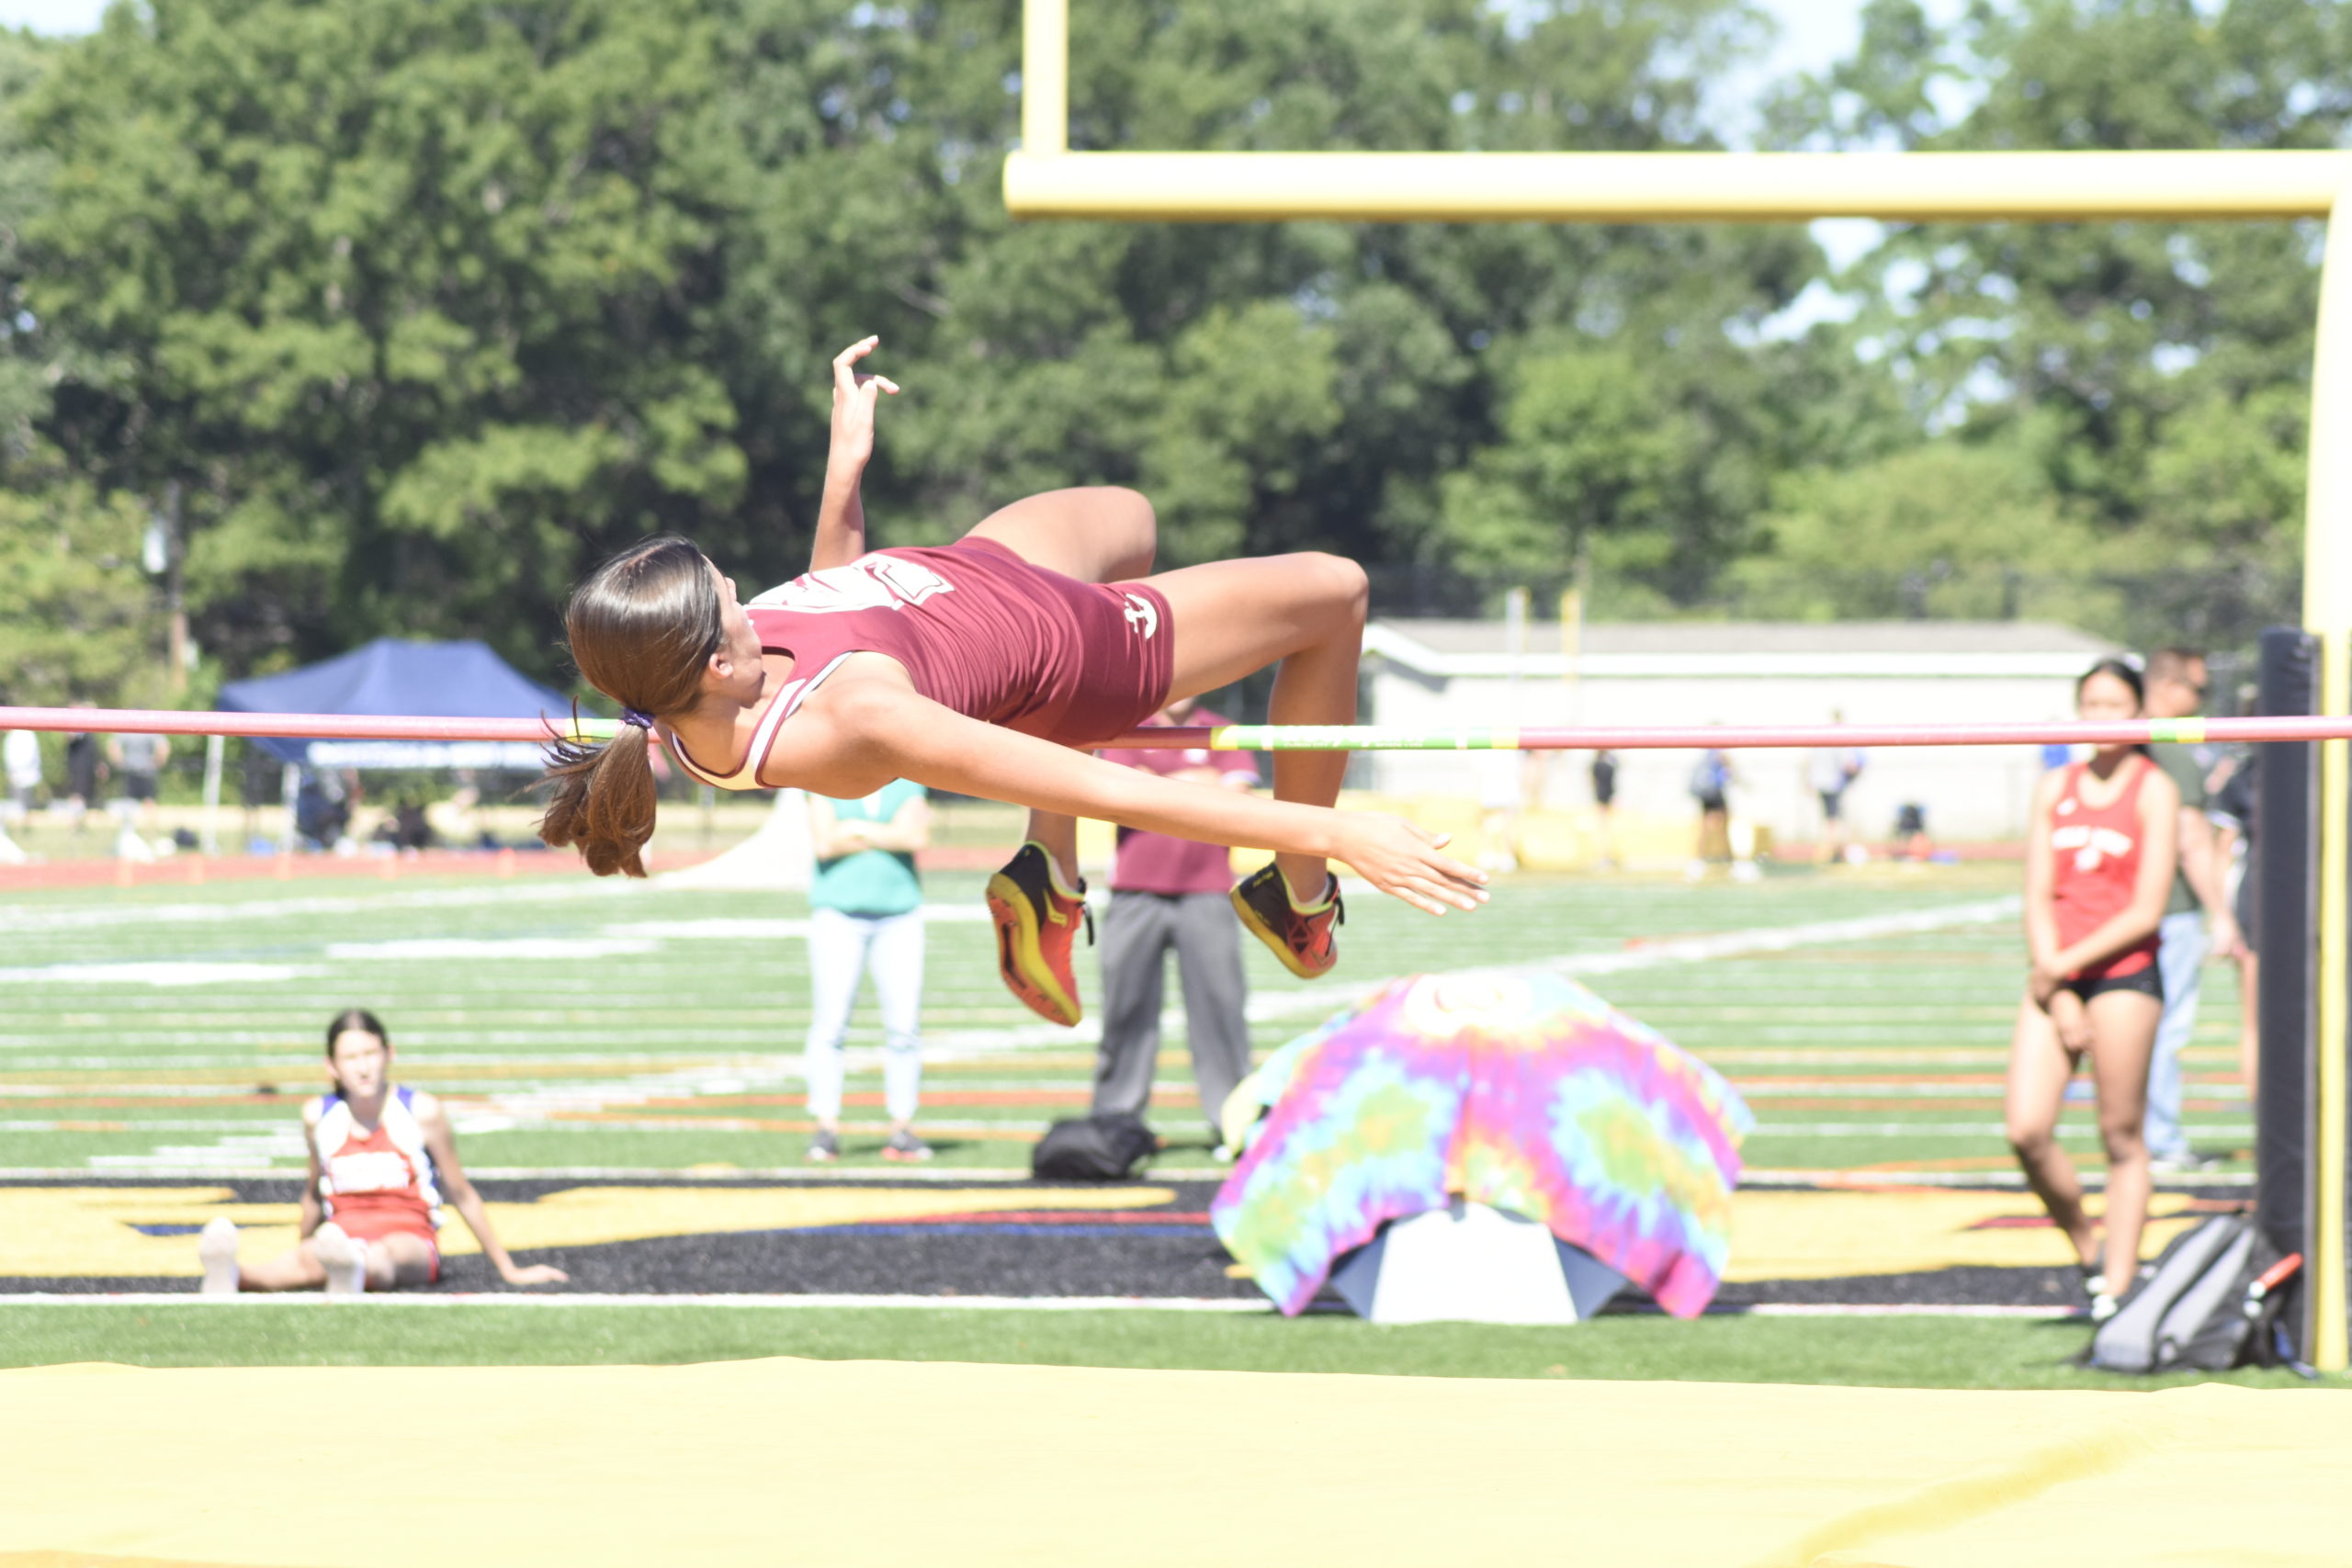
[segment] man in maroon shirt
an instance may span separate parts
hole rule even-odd
[[[1250,1068],[1250,1043],[1244,1015],[1245,994],[1237,922],[1227,896],[1233,879],[1227,848],[1121,827],[1099,951],[1102,976],[1103,1022],[1092,1102],[1092,1112],[1142,1114],[1149,1100],[1157,1063],[1167,952],[1175,949],[1201,1110],[1214,1131],[1225,1100]],[[1107,759],[1168,776],[1245,792],[1260,781],[1251,753],[1172,748],[1105,751]],[[1148,726],[1229,724],[1188,698],[1169,704]]]

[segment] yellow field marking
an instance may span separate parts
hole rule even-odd
[[[1175,1199],[1166,1187],[1101,1189],[778,1188],[598,1187],[555,1190],[535,1202],[487,1204],[492,1224],[511,1249],[594,1246],[659,1237],[904,1221],[942,1214],[1029,1211],[1110,1212],[1165,1206]],[[195,1277],[200,1273],[193,1235],[147,1235],[132,1227],[141,1224],[198,1225],[224,1214],[241,1226],[241,1257],[256,1260],[288,1249],[296,1244],[300,1213],[295,1203],[240,1203],[232,1190],[219,1187],[85,1188],[0,1188],[0,1277]],[[439,1239],[447,1256],[480,1250],[462,1221],[448,1213]]]
[[[2041,1214],[2031,1196],[2015,1191],[1926,1190],[1845,1192],[1748,1191],[1735,1197],[1728,1281],[1875,1276],[1962,1267],[2064,1267],[2074,1260],[2066,1241],[2052,1228],[1973,1227]],[[582,1247],[662,1237],[905,1221],[944,1214],[1026,1211],[1114,1212],[1166,1206],[1175,1195],[1165,1186],[1125,1189],[748,1188],[588,1186],[558,1190],[534,1202],[490,1203],[492,1223],[512,1249]],[[188,1278],[198,1274],[192,1235],[147,1235],[132,1227],[142,1224],[195,1225],[224,1213],[243,1230],[242,1252],[249,1260],[274,1255],[295,1245],[298,1211],[293,1203],[239,1203],[226,1187],[0,1188],[0,1276]],[[2143,1248],[2150,1257],[2199,1216],[2178,1195],[2159,1195]],[[469,1231],[452,1216],[441,1233],[445,1253],[458,1255],[479,1251]]]
[[[2034,1197],[2024,1192],[1928,1190],[1894,1192],[1744,1191],[1734,1196],[1728,1281],[1746,1281],[1889,1275],[1965,1266],[2007,1268],[2071,1266],[2076,1259],[2067,1240],[2052,1227],[1971,1229],[1987,1221],[2038,1218],[2043,1213]],[[2151,1257],[2202,1214],[2181,1212],[2188,1199],[2159,1194],[2143,1242],[2143,1256]]]

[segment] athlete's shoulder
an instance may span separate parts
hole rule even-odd
[[[339,1097],[330,1094],[311,1098],[305,1100],[301,1110],[301,1121],[306,1127],[315,1129],[322,1121],[332,1107],[341,1103]]]
[[[2140,785],[2143,808],[2178,809],[2184,801],[2184,791],[2169,771],[2160,763],[2152,761],[2143,763]]]

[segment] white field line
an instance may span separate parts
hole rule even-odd
[[[317,1293],[289,1292],[266,1298],[286,1304],[309,1303],[326,1311],[359,1307],[438,1308],[491,1305],[537,1309],[682,1307],[733,1309],[840,1310],[898,1309],[969,1312],[1165,1312],[1199,1314],[1276,1316],[1271,1303],[1249,1298],[1038,1297],[817,1294],[537,1294],[510,1292],[393,1293],[330,1299]],[[1810,1318],[1941,1317],[2054,1320],[2079,1315],[2074,1308],[2027,1305],[1911,1305],[1886,1303],[1761,1303],[1711,1306],[1704,1315]],[[0,1293],[0,1310],[9,1306],[103,1306],[148,1308],[175,1305],[227,1309],[253,1301],[252,1297],[210,1297],[184,1292],[62,1293],[45,1292]],[[1314,1316],[1351,1315],[1338,1310],[1317,1310]],[[1649,1310],[1633,1315],[1665,1315]]]

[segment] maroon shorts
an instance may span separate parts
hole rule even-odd
[[[1091,584],[1027,562],[1010,547],[989,538],[967,536],[948,549],[987,556],[994,576],[1010,564],[1026,610],[1037,617],[1034,642],[1051,650],[1039,657],[1019,698],[988,716],[992,723],[1067,745],[1088,748],[1133,729],[1166,705],[1172,682],[1174,630],[1169,603],[1159,591],[1142,581]]]

